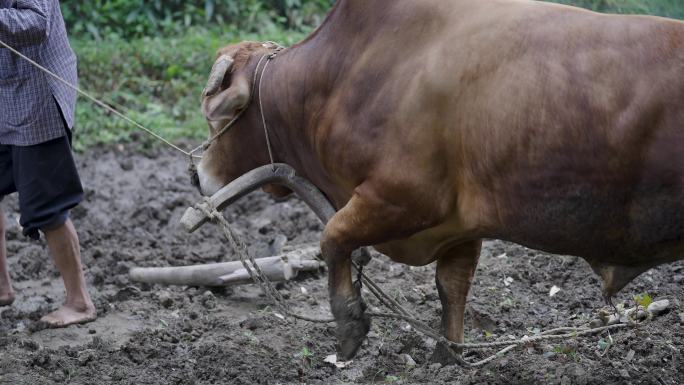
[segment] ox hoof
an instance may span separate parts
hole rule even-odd
[[[347,301],[340,301],[338,306],[333,305],[334,312],[337,323],[337,328],[336,332],[338,341],[338,357],[343,361],[351,360],[355,355],[370,329],[371,322],[371,318],[364,313],[366,306],[360,298]]]
[[[441,341],[436,344],[436,345],[431,358],[430,361],[434,363],[438,363],[443,366],[447,366],[456,364],[459,362],[458,358],[462,352],[452,348],[445,343]]]

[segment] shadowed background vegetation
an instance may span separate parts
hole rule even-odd
[[[287,45],[297,42],[319,24],[334,0],[157,0],[144,2],[128,0],[94,0],[90,1],[62,0],[61,4],[73,46],[79,59],[80,86],[147,126],[172,139],[189,138],[198,140],[206,136],[206,124],[199,111],[199,99],[217,47],[244,40],[272,40]],[[82,151],[93,144],[130,140],[134,128],[82,99],[78,102],[75,147]],[[649,14],[684,19],[684,0],[558,0],[555,2],[579,6],[601,12],[641,14]],[[136,140],[150,140],[144,136],[135,135]]]

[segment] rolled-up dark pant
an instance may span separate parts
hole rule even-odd
[[[71,132],[64,124],[65,136],[40,144],[29,146],[0,145],[0,200],[11,193],[18,192],[21,218],[20,223],[23,228],[23,234],[34,239],[39,239],[39,230],[45,231],[54,229],[64,224],[68,219],[69,211],[80,203],[83,198],[83,190],[72,154],[71,145]]]

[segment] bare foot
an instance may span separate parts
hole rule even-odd
[[[14,292],[8,292],[10,293],[0,294],[0,307],[5,306],[11,305],[14,302],[15,298]]]
[[[96,310],[92,304],[79,307],[67,305],[64,305],[55,311],[42,317],[41,321],[46,323],[51,326],[49,327],[58,328],[66,327],[71,325],[87,323],[93,321],[97,318]]]

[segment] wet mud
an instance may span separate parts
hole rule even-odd
[[[671,385],[684,384],[684,262],[660,266],[638,277],[613,300],[631,306],[633,295],[646,292],[656,299],[670,299],[670,311],[637,328],[559,342],[542,343],[515,350],[476,371],[447,364],[435,351],[435,341],[415,332],[403,321],[374,319],[367,339],[353,363],[341,369],[323,360],[335,352],[334,326],[284,320],[274,315],[273,306],[255,285],[213,289],[198,287],[168,287],[132,283],[126,274],[135,266],[173,266],[234,260],[216,227],[208,224],[195,234],[187,234],[178,222],[185,209],[200,197],[187,180],[185,159],[163,150],[129,145],[98,148],[77,156],[86,192],[85,202],[72,213],[81,240],[86,277],[100,316],[94,323],[62,329],[44,329],[37,320],[63,301],[63,285],[43,243],[24,238],[19,230],[16,196],[2,202],[8,216],[8,253],[17,299],[14,305],[0,308],[0,384],[334,384],[338,383],[451,384],[638,384]],[[486,241],[468,303],[466,321],[467,341],[490,341],[533,334],[551,328],[585,324],[603,304],[599,280],[583,259],[545,254],[501,241]],[[312,212],[295,198],[277,202],[260,191],[244,198],[225,212],[256,257],[269,256],[283,248],[318,241],[322,228]],[[381,257],[372,260],[367,271],[385,290],[434,327],[438,329],[441,309],[434,281],[434,266],[408,267]],[[321,317],[329,315],[325,271],[301,274],[296,280],[276,286],[295,311]],[[494,352],[470,351],[465,356],[473,361]],[[368,292],[363,293],[371,309],[383,310]],[[548,295],[553,285],[561,289],[553,296]]]

